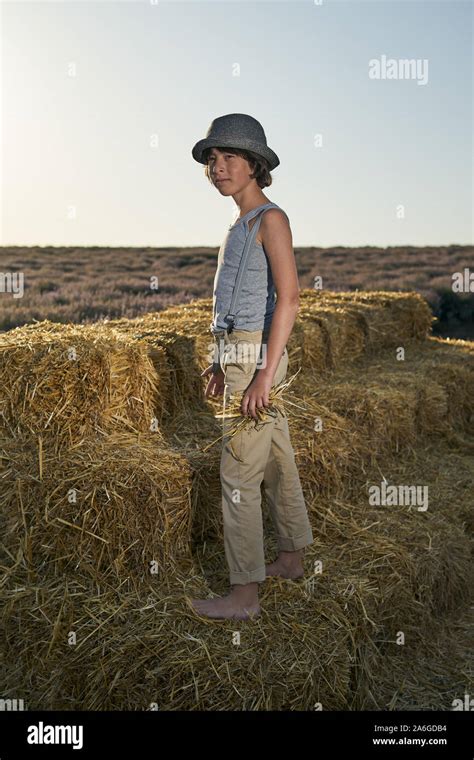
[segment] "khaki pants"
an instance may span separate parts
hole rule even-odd
[[[250,418],[251,427],[230,437],[224,434],[237,418],[224,419],[220,471],[225,551],[231,585],[265,581],[266,577],[263,538],[263,525],[260,488],[262,480],[278,542],[278,550],[296,551],[312,543],[313,538],[290,437],[286,414],[278,413],[276,417],[271,417],[255,429],[255,421]],[[265,360],[267,335],[260,330],[255,332],[234,330],[230,335],[225,331],[215,336],[217,358],[225,375],[224,411],[226,412],[230,401],[241,400],[244,392],[261,366],[258,360]],[[285,380],[288,366],[288,354],[286,346],[273,380],[273,387]]]

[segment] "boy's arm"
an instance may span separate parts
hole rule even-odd
[[[278,209],[269,209],[263,216],[260,228],[263,245],[270,264],[277,297],[277,301],[273,315],[268,340],[266,366],[259,371],[270,377],[272,381],[291,332],[296,318],[299,306],[299,284],[293,246],[291,229],[286,215]]]

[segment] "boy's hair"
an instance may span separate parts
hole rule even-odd
[[[231,153],[242,157],[248,161],[252,172],[251,177],[255,178],[260,188],[267,187],[272,184],[272,177],[269,169],[269,165],[266,159],[248,150],[233,148],[223,147],[215,147],[222,152]],[[210,174],[208,161],[209,155],[213,148],[204,149],[202,156],[206,162],[205,167],[205,174],[212,184],[212,180]]]

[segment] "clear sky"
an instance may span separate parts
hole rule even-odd
[[[295,246],[436,245],[473,243],[473,101],[472,78],[473,3],[453,0],[344,2],[339,0],[244,1],[124,0],[27,2],[2,0],[1,239],[2,245],[109,246],[219,246],[237,210],[232,197],[224,198],[206,181],[203,167],[190,156],[194,143],[204,137],[213,117],[235,112],[251,114],[263,124],[269,146],[278,154],[281,164],[273,173],[273,185],[263,191],[289,214]],[[409,79],[396,67],[397,78],[369,78],[369,61],[416,59],[421,69]]]

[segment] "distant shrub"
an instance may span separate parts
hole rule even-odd
[[[453,292],[450,288],[438,289],[439,297],[438,305],[435,310],[435,315],[441,321],[449,321],[456,320],[462,323],[474,321],[474,293],[461,294]]]
[[[42,294],[46,292],[55,292],[58,288],[58,283],[54,281],[49,280],[45,281],[46,280],[40,280],[37,285],[38,290]]]

